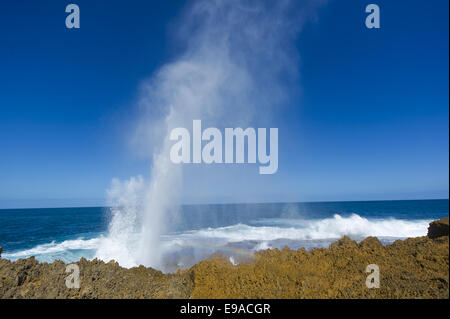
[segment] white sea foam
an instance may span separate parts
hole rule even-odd
[[[103,238],[102,236],[90,239],[86,239],[82,238],[63,241],[64,242],[57,243],[53,241],[49,243],[38,245],[30,249],[20,250],[15,252],[2,254],[2,257],[12,259],[25,258],[31,256],[50,255],[59,253],[63,253],[72,250],[91,250],[96,249]]]
[[[270,249],[271,247],[269,243],[267,242],[269,241],[263,241],[259,243],[260,244],[255,245],[254,249],[255,251],[262,250]]]
[[[278,239],[305,240],[328,239],[339,238],[345,235],[352,237],[365,237],[370,236],[403,238],[401,237],[414,237],[426,235],[429,220],[368,219],[355,214],[348,217],[343,217],[337,214],[333,218],[329,218],[320,220],[298,220],[286,219],[282,220],[278,219],[274,220],[274,224],[280,224],[280,220],[287,227],[275,226],[252,226],[244,224],[240,224],[217,228],[208,228],[183,234],[182,236],[185,240],[192,239],[222,239],[227,242],[237,242],[249,240],[265,242]],[[265,224],[273,223],[269,220],[266,220]]]
[[[286,245],[292,248],[306,247],[308,249],[316,247],[326,247],[333,241],[345,235],[355,239],[360,240],[368,236],[374,236],[384,239],[384,243],[389,243],[398,238],[414,237],[426,235],[429,220],[371,219],[365,218],[355,214],[345,217],[336,214],[331,218],[316,220],[284,219],[261,219],[248,224],[238,224],[224,227],[212,228],[207,228],[163,235],[161,239],[160,251],[162,260],[169,260],[173,263],[187,267],[217,251],[227,254],[235,261],[237,257],[245,251],[249,254],[254,251],[272,248],[280,248]],[[112,259],[117,260],[117,255],[123,261],[120,265],[127,268],[137,266],[139,262],[128,252],[133,246],[138,247],[140,240],[138,235],[127,237],[127,242],[122,242],[116,238],[102,236],[90,239],[82,238],[67,240],[59,243],[53,242],[28,249],[9,253],[5,252],[2,256],[13,260],[33,256],[42,261],[51,261],[57,259],[61,259],[67,262],[76,261],[82,256],[90,259],[96,257],[106,262]],[[93,253],[100,250],[104,251],[104,258]],[[161,264],[161,269],[168,271],[174,269]],[[130,245],[127,249],[126,244]]]

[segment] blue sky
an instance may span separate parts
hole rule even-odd
[[[201,180],[185,192],[183,202],[301,201],[448,198],[449,130],[448,1],[375,1],[381,8],[381,30],[369,30],[364,26],[366,0],[330,1],[319,9],[316,19],[305,26],[296,43],[299,54],[299,90],[276,118],[280,130],[279,169],[276,175],[268,177],[255,176],[254,184],[224,179],[224,186],[214,191]],[[81,29],[68,31],[64,24],[66,3],[59,1],[6,1],[0,3],[0,207],[12,207],[101,205],[113,177],[124,179],[138,174],[147,175],[151,163],[132,149],[129,142],[133,127],[140,84],[160,67],[176,58],[184,49],[171,39],[180,12],[185,4],[181,1],[75,1],[81,8]]]

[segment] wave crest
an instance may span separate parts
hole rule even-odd
[[[166,257],[183,259],[187,255],[191,255],[192,259],[189,264],[196,262],[215,251],[229,252],[238,249],[252,251],[278,247],[288,246],[294,249],[301,247],[309,248],[325,247],[334,240],[346,235],[354,239],[359,240],[369,236],[376,236],[386,243],[392,242],[393,239],[422,236],[426,235],[430,220],[402,220],[393,218],[385,219],[368,219],[355,214],[345,217],[337,214],[330,218],[317,220],[285,219],[260,219],[248,224],[239,224],[216,228],[207,228],[162,236],[161,255]],[[67,262],[78,260],[82,257],[90,259],[96,257],[107,262],[112,259],[119,260],[120,265],[127,268],[139,265],[128,253],[125,244],[118,241],[112,241],[102,235],[94,238],[88,239],[82,238],[67,240],[57,243],[53,241],[46,244],[38,245],[33,248],[9,253],[4,252],[3,257],[14,260],[20,258],[35,256],[38,260],[50,262],[57,259]],[[104,256],[94,253],[99,250],[105,251]],[[138,243],[139,238],[137,237],[130,241]]]

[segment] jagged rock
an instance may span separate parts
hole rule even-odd
[[[368,237],[359,243],[359,246],[363,248],[376,249],[378,249],[383,247],[382,243],[378,240],[378,238],[370,236],[371,237]]]
[[[434,221],[429,224],[427,237],[432,238],[432,239],[437,238],[443,236],[448,236],[449,234],[449,217],[444,217],[446,218],[442,218],[439,220]]]
[[[2,249],[1,245],[0,248],[0,256],[1,258]]]
[[[0,259],[0,298],[424,298],[449,298],[449,240],[447,235],[434,240],[425,236],[396,241],[390,245],[382,246],[376,238],[367,238],[359,244],[346,237],[331,245],[334,249],[292,250],[288,248],[258,251],[254,255],[253,261],[234,266],[229,261],[218,256],[201,262],[188,269],[178,269],[176,273],[166,273],[143,266],[125,269],[115,262],[106,263],[100,260],[90,260],[83,259],[76,263],[80,268],[80,288],[69,289],[66,285],[66,264],[60,260],[50,263],[39,263],[33,258],[21,259],[14,262],[4,258]],[[368,289],[365,285],[367,275],[366,268],[370,263],[380,266],[381,280],[379,289]]]
[[[356,241],[352,240],[347,236],[344,236],[336,242],[332,243],[329,247],[329,249],[343,248],[358,247],[358,245]]]

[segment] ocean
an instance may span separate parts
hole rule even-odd
[[[172,271],[179,267],[189,267],[197,262],[214,254],[226,255],[233,264],[251,257],[256,250],[289,247],[293,249],[304,248],[308,250],[314,248],[328,247],[330,243],[346,235],[358,241],[368,236],[377,236],[384,245],[399,239],[426,235],[429,222],[449,215],[449,200],[438,200],[365,201],[353,202],[326,202],[251,204],[183,205],[169,227],[170,231],[162,235],[160,249],[163,250],[164,271]],[[45,262],[60,260],[67,262],[77,261],[82,257],[91,259],[95,257],[102,241],[107,235],[111,211],[106,206],[86,208],[12,209],[0,209],[0,244],[3,248],[2,258],[13,260],[34,256],[40,261]],[[134,266],[123,262],[124,267]]]

